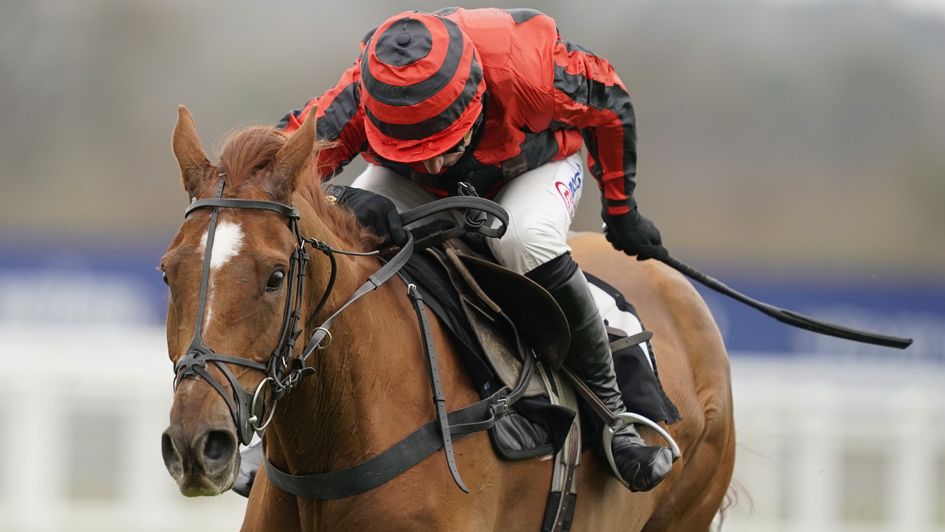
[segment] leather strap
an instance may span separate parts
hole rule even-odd
[[[552,532],[566,532],[570,530],[576,505],[577,490],[576,481],[576,469],[581,448],[580,437],[580,429],[575,421],[571,428],[571,436],[578,439],[578,443],[572,442],[567,446],[568,454],[564,461],[564,476],[562,484],[563,489],[560,493],[559,501],[551,527]]]
[[[185,218],[198,209],[211,208],[198,294],[198,306],[195,319],[194,335],[186,352],[175,365],[174,389],[184,378],[199,378],[205,380],[224,400],[230,412],[241,443],[248,444],[254,432],[260,428],[254,420],[254,393],[244,388],[228,365],[237,365],[264,372],[275,366],[272,361],[286,350],[291,351],[295,336],[291,333],[298,316],[298,309],[290,309],[292,301],[291,295],[287,298],[283,319],[283,329],[278,343],[271,356],[269,365],[238,357],[217,353],[203,341],[203,332],[209,287],[210,266],[216,230],[222,208],[270,210],[288,217],[290,228],[299,239],[298,222],[299,216],[295,209],[280,203],[265,201],[222,198],[226,183],[222,171],[216,197],[192,202],[185,212]],[[289,289],[295,287],[300,293],[295,300],[297,308],[301,303],[301,275],[296,279],[291,272],[304,270],[304,250],[298,250],[293,255],[290,268]],[[208,371],[208,363],[212,363],[223,375],[230,387],[230,391]],[[276,375],[270,375],[274,383]]]
[[[507,211],[498,204],[490,200],[473,196],[456,196],[440,199],[401,213],[402,225],[407,225],[419,219],[448,210],[462,209],[482,211],[499,219],[502,223],[496,228],[478,228],[478,232],[488,237],[499,237],[504,234],[508,224],[509,216]]]
[[[616,352],[628,347],[640,344],[649,341],[653,335],[652,331],[644,330],[639,333],[616,340],[610,344],[611,352]]]
[[[414,466],[428,456],[442,448],[443,441],[439,434],[440,424],[438,420],[432,420],[384,452],[358,465],[344,469],[325,473],[305,475],[293,475],[276,468],[265,455],[264,462],[268,478],[275,486],[295,496],[321,500],[344,498],[360,494],[375,488],[391,480]],[[447,418],[451,437],[456,438],[491,428],[504,412],[498,406],[504,403],[509,389],[503,388],[491,396],[465,408],[449,413]]]
[[[498,204],[490,200],[474,196],[458,196],[439,199],[402,213],[401,218],[403,225],[407,225],[419,219],[444,211],[458,209],[466,209],[466,214],[462,223],[422,238],[417,243],[417,248],[422,249],[437,245],[456,237],[477,233],[488,238],[498,238],[504,235],[508,225],[509,216],[507,212]],[[486,224],[488,218],[483,214],[489,214],[495,217],[500,223],[494,227],[490,224]],[[480,214],[473,214],[476,210]]]
[[[541,532],[569,532],[573,519],[577,494],[576,472],[582,448],[580,421],[581,413],[577,411],[564,443],[554,457],[554,465],[551,485],[546,503],[546,508],[541,528]],[[579,410],[574,392],[563,385],[558,374],[548,372],[548,365],[539,365],[538,368],[548,394],[551,404],[571,407]]]
[[[330,326],[335,318],[350,305],[366,294],[376,289],[398,272],[406,264],[413,253],[414,247],[414,240],[411,233],[407,231],[408,239],[404,245],[392,258],[373,274],[353,293],[347,301],[323,322],[314,332],[306,345],[301,358],[303,362],[319,347],[320,343],[329,333]]]
[[[290,218],[298,219],[299,215],[296,209],[287,205],[276,202],[259,200],[252,200],[225,198],[212,198],[208,199],[198,200],[192,202],[185,211],[185,218],[192,212],[198,209],[207,207],[266,210],[276,212],[284,215]]]
[[[585,399],[587,405],[607,426],[611,426],[617,423],[618,419],[594,392],[589,388],[587,384],[568,367],[565,365],[559,368],[560,374],[568,378],[574,386],[576,391]]]
[[[510,406],[524,393],[527,382],[534,368],[534,358],[525,356],[521,379],[514,389],[503,388],[491,396],[465,408],[446,414],[442,399],[442,390],[437,391],[435,357],[432,353],[432,338],[425,338],[424,344],[431,367],[434,390],[434,399],[437,403],[437,418],[427,423],[393,446],[370,460],[346,469],[325,473],[306,475],[294,475],[280,470],[265,457],[264,462],[268,477],[274,485],[291,494],[311,499],[333,499],[354,496],[384,484],[412,467],[434,452],[446,446],[448,463],[458,485],[468,493],[456,470],[451,447],[452,438],[489,429],[495,425],[496,420],[510,412]],[[301,364],[316,350],[327,335],[334,319],[357,299],[374,290],[393,276],[406,264],[414,250],[414,237],[408,231],[408,240],[395,255],[361,285],[344,304],[328,317],[312,334],[300,358]],[[462,228],[464,233],[474,230],[488,236],[502,236],[507,226],[508,214],[499,204],[477,197],[453,197],[435,201],[401,214],[404,225],[438,212],[460,208],[482,210],[498,218],[501,223],[497,228],[486,227]],[[418,319],[426,337],[430,330],[421,308],[417,305]],[[209,200],[203,206],[225,206],[219,202],[249,200]],[[265,207],[280,212],[265,201]],[[516,340],[521,350],[521,341]],[[241,203],[252,209],[248,203]]]
[[[437,419],[440,429],[444,452],[449,470],[457,486],[465,493],[470,492],[461,479],[456,463],[448,421],[447,411],[445,404],[446,400],[440,376],[432,330],[430,326],[423,306],[425,302],[415,284],[409,284],[408,289],[408,295],[413,305],[418,318],[423,346],[427,361]]]
[[[328,334],[333,319],[351,304],[367,293],[373,291],[399,271],[408,261],[412,255],[415,247],[413,234],[407,231],[408,240],[394,256],[376,272],[368,278],[366,282],[354,292],[347,302],[338,309],[315,330],[304,349],[301,359],[305,361]],[[507,212],[497,203],[478,197],[448,197],[428,203],[400,214],[404,226],[415,221],[443,211],[457,209],[475,209],[487,212],[500,220],[501,224],[496,228],[478,227],[478,231],[487,236],[501,236],[506,230],[509,218]],[[463,233],[467,232],[467,228],[462,228]]]

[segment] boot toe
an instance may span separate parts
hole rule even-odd
[[[630,438],[616,438],[613,443],[614,459],[622,477],[632,491],[637,492],[650,490],[660,483],[671,471],[673,462],[672,453],[668,448],[656,446],[646,446],[634,441]]]

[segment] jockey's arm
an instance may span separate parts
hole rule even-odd
[[[666,257],[667,253],[663,247],[659,232],[653,223],[639,214],[634,196],[636,168],[636,146],[635,115],[628,91],[608,61],[572,43],[558,39],[554,49],[554,92],[555,108],[553,120],[571,125],[581,130],[587,150],[588,166],[602,190],[602,215],[608,226],[607,236],[615,248],[642,259]]]
[[[336,85],[319,97],[310,99],[303,108],[288,112],[276,126],[289,133],[297,130],[313,105],[317,105],[316,135],[318,140],[329,143],[319,151],[316,163],[319,177],[323,180],[327,180],[336,175],[355,157],[362,151],[367,141],[364,128],[363,111],[360,106],[358,83],[360,74],[358,61],[344,72]]]
[[[608,61],[578,46],[559,39],[554,49],[555,71],[554,93],[555,103],[554,120],[579,128],[584,136],[588,158],[588,167],[602,188],[607,213],[613,215],[627,214],[633,207],[632,195],[635,187],[636,151],[635,114],[627,90]]]

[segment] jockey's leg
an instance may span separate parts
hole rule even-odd
[[[617,382],[606,330],[584,275],[570,256],[567,233],[581,194],[583,172],[580,160],[577,155],[564,160],[548,164],[519,176],[501,190],[496,199],[511,214],[507,233],[500,239],[491,239],[489,244],[500,263],[531,278],[547,289],[559,304],[567,317],[571,333],[571,344],[565,361],[614,414],[627,412]],[[657,446],[647,446],[631,423],[615,435],[612,446],[614,460],[622,477],[633,491],[645,491],[655,487],[672,469],[672,455],[669,449]]]
[[[565,255],[529,273],[529,277],[548,289],[565,313],[571,332],[571,343],[566,360],[567,365],[583,380],[612,413],[619,414],[627,411],[616,379],[613,360],[605,327],[589,289],[586,278],[569,255]],[[646,491],[657,485],[671,471],[673,459],[669,448],[657,446],[647,446],[632,424],[621,429],[616,433],[612,443],[613,457],[620,474],[633,491]]]
[[[520,274],[525,274],[546,263],[571,251],[567,243],[568,232],[581,195],[584,175],[580,156],[576,154],[564,160],[552,162],[522,174],[509,182],[496,195],[495,200],[508,211],[510,218],[506,232],[500,239],[488,239],[489,247],[500,264]]]

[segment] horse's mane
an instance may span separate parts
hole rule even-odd
[[[225,169],[228,189],[237,192],[244,187],[249,187],[267,189],[265,181],[271,178],[271,167],[277,153],[285,144],[289,136],[277,128],[261,126],[253,126],[233,131],[226,136],[219,160],[221,169]],[[336,231],[338,235],[366,249],[375,249],[382,240],[360,225],[351,211],[337,207],[329,202],[321,186],[317,170],[317,155],[320,150],[332,144],[319,141],[314,148],[315,154],[312,161],[298,178],[295,192],[307,200],[320,218]]]

